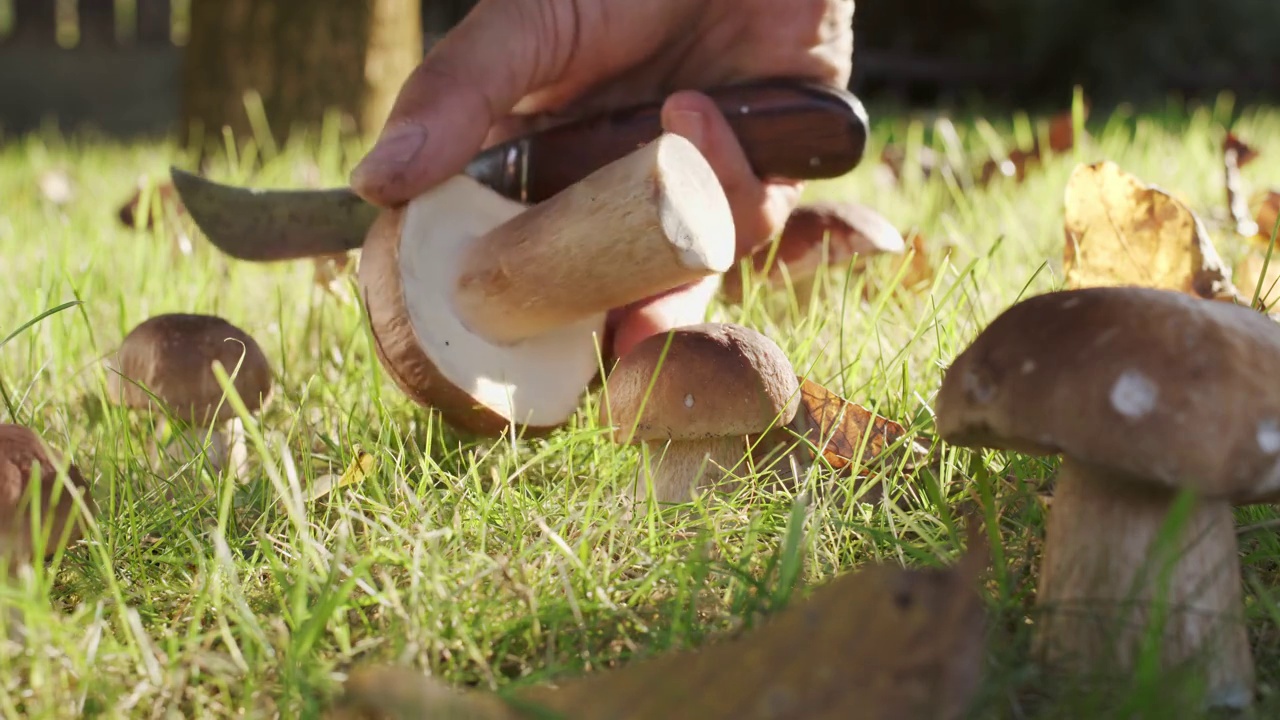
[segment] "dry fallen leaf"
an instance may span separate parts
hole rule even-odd
[[[842,476],[853,476],[865,479],[875,460],[884,457],[891,448],[896,453],[906,452],[917,458],[928,454],[927,448],[915,442],[899,443],[908,433],[902,425],[879,415],[806,378],[798,378],[800,385],[800,403],[797,413],[790,423],[772,430],[753,447],[756,464],[766,465],[780,453],[789,453],[800,467],[807,467],[820,455]],[[881,497],[881,488],[875,486],[860,492],[859,497],[862,502],[874,502]],[[908,468],[914,465],[913,457],[906,461]]]
[[[1016,149],[1007,154],[1007,158],[991,158],[984,164],[980,172],[980,183],[985,185],[997,176],[1016,179],[1019,183],[1023,181],[1032,167],[1041,163],[1044,158],[1040,138],[1036,136],[1030,149]],[[1049,119],[1047,137],[1050,152],[1057,154],[1066,153],[1075,147],[1076,142],[1073,113],[1069,110],[1057,114]],[[1085,118],[1088,113],[1088,103],[1085,107]]]
[[[931,287],[935,278],[935,271],[927,252],[925,238],[918,232],[912,232],[907,242],[908,248],[896,268],[883,274],[883,278],[879,277],[869,278],[863,289],[863,298],[871,302],[886,284],[911,292],[922,292]]]
[[[828,582],[738,638],[713,641],[698,649],[666,654],[560,683],[558,687],[536,686],[508,693],[505,705],[492,695],[454,690],[406,669],[380,668],[354,673],[330,716],[333,720],[399,720],[407,718],[469,718],[480,720],[555,717],[576,720],[665,720],[676,718],[707,720],[766,718],[781,720],[958,720],[968,712],[982,676],[986,619],[978,582],[988,563],[988,551],[971,527],[970,548],[955,567],[912,570],[886,564],[871,565]]]
[[[894,145],[885,145],[880,156],[880,166],[887,168],[895,182],[901,183],[906,170],[907,153],[904,148]],[[925,146],[919,146],[916,152],[915,165],[922,179],[927,180],[936,172],[944,170],[947,166],[946,161],[932,148]]]
[[[1246,300],[1252,299],[1255,291],[1259,294],[1254,307],[1264,312],[1270,312],[1280,299],[1280,254],[1274,254],[1268,262],[1266,252],[1249,247],[1235,267],[1236,281],[1241,293]]]
[[[316,478],[309,486],[307,490],[307,501],[316,501],[343,487],[361,482],[372,472],[375,465],[375,459],[373,455],[362,451],[357,451],[357,456],[341,475],[331,473]]]
[[[1048,142],[1051,152],[1062,154],[1074,149],[1076,142],[1073,113],[1069,109],[1050,118],[1048,126]],[[1082,119],[1087,119],[1090,109],[1090,105],[1086,100]]]
[[[932,285],[935,278],[935,270],[929,259],[924,236],[918,232],[912,232],[909,242],[910,248],[903,262],[910,264],[899,282],[902,287],[913,290],[918,290]]]
[[[1238,167],[1242,168],[1258,157],[1259,152],[1254,148],[1240,139],[1233,133],[1227,131],[1224,141],[1224,152],[1231,151],[1235,156]]]
[[[1235,225],[1236,233],[1248,237],[1258,234],[1259,228],[1249,211],[1243,180],[1240,169],[1256,156],[1256,152],[1228,132],[1224,141],[1223,150],[1224,181],[1229,212]]]
[[[1029,150],[1015,149],[1004,159],[997,159],[993,158],[985,162],[980,173],[979,183],[986,185],[996,177],[1012,178],[1019,182],[1024,180],[1031,165],[1039,163],[1041,155],[1038,144]]]
[[[791,427],[821,450],[823,456],[835,469],[844,469],[870,461],[882,455],[886,449],[901,440],[906,434],[906,430],[901,424],[875,414],[868,409],[845,399],[823,386],[805,378],[800,378],[801,404]]]
[[[1069,178],[1064,195],[1065,231],[1064,268],[1067,288],[1134,285],[1184,292],[1204,298],[1237,300],[1238,294],[1202,222],[1186,205],[1159,188],[1144,183],[1110,161],[1078,165]]]
[[[1250,208],[1258,227],[1258,235],[1255,239],[1266,244],[1270,243],[1272,234],[1276,229],[1277,220],[1280,219],[1280,192],[1272,189],[1263,189],[1253,194],[1249,202]]]

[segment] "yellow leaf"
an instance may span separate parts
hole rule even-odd
[[[1280,252],[1273,253],[1269,260],[1265,252],[1250,247],[1237,264],[1235,270],[1238,286],[1246,300],[1253,298],[1254,292],[1258,291],[1258,300],[1255,305],[1266,311],[1275,306],[1280,299]],[[1260,278],[1262,287],[1258,287]]]
[[[1205,298],[1234,299],[1238,294],[1202,222],[1186,205],[1159,188],[1144,183],[1109,161],[1077,166],[1068,181],[1064,196],[1066,241],[1063,259],[1067,288],[1135,285],[1183,292]]]
[[[1250,197],[1249,208],[1253,215],[1258,227],[1257,234],[1254,240],[1264,246],[1270,244],[1273,231],[1275,230],[1277,221],[1280,216],[1280,192],[1273,189],[1264,189],[1256,192]]]
[[[308,501],[315,501],[342,487],[363,481],[373,469],[375,464],[374,458],[371,454],[358,450],[356,459],[347,467],[341,475],[327,474],[316,478],[308,488],[307,497]]]

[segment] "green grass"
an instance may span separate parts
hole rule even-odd
[[[1038,497],[1056,462],[1008,453],[972,453],[945,446],[939,473],[905,477],[893,468],[878,468],[890,492],[876,504],[843,503],[823,493],[803,512],[803,543],[784,548],[794,496],[783,493],[711,501],[680,520],[643,513],[628,520],[613,497],[634,473],[639,453],[609,444],[594,420],[594,396],[571,425],[542,441],[463,439],[400,394],[377,364],[359,306],[314,287],[309,264],[255,265],[224,259],[197,235],[190,257],[174,252],[165,236],[123,229],[114,217],[140,173],[157,177],[185,156],[170,143],[123,145],[46,133],[12,140],[0,153],[0,338],[60,305],[0,347],[0,420],[28,424],[71,456],[91,481],[99,509],[90,537],[28,583],[0,587],[0,604],[23,612],[27,640],[0,644],[0,715],[7,717],[315,717],[356,663],[410,663],[452,683],[494,688],[594,670],[702,641],[754,622],[789,594],[798,567],[798,591],[874,560],[918,566],[949,562],[964,546],[959,506],[977,506],[998,534],[996,565],[987,593],[992,621],[985,683],[974,718],[1196,717],[1178,679],[1141,674],[1104,691],[1048,684],[1028,660],[1028,623],[1045,513]],[[943,369],[987,321],[1018,299],[1060,284],[1063,185],[1074,163],[1107,158],[1183,197],[1208,223],[1223,256],[1233,262],[1242,245],[1227,231],[1219,152],[1221,123],[1233,109],[1222,104],[1091,119],[1091,138],[1073,155],[1052,158],[1026,181],[966,190],[942,178],[892,187],[876,182],[873,160],[884,143],[935,142],[930,121],[876,111],[869,161],[849,178],[811,186],[811,197],[854,197],[927,238],[936,273],[933,287],[921,293],[881,292],[895,264],[877,258],[864,276],[835,275],[827,302],[802,310],[783,293],[755,292],[742,307],[715,306],[714,318],[753,326],[776,340],[803,374],[930,437],[932,403]],[[251,427],[253,471],[239,486],[199,465],[150,465],[144,452],[152,421],[106,405],[99,362],[131,327],[154,314],[176,311],[219,314],[255,335],[273,363],[279,384],[270,405]],[[1280,541],[1269,529],[1241,535],[1251,637],[1259,668],[1260,717],[1277,716],[1280,655],[1276,604]],[[211,172],[220,180],[266,186],[342,184],[361,147],[326,133],[289,144],[250,175],[254,155],[223,158]],[[1280,183],[1280,111],[1243,109],[1235,128],[1264,153],[1245,173],[1254,184]],[[1011,145],[1040,120],[994,115],[955,120],[964,147],[978,157],[993,139]],[[312,502],[304,490],[321,475],[343,472],[362,451],[374,459],[369,476]],[[36,177],[47,170],[64,170],[75,185],[76,199],[61,208],[41,196]],[[1238,510],[1241,526],[1276,517],[1270,506]],[[830,483],[820,471],[805,483]]]

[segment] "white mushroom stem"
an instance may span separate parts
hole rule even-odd
[[[470,331],[496,344],[511,344],[729,269],[734,256],[732,218],[725,195],[708,162],[688,140],[676,135],[667,135],[610,164],[554,196],[530,208],[470,243],[463,253],[453,299],[457,314]]]
[[[1231,507],[1227,502],[1198,500],[1168,548],[1158,544],[1177,495],[1065,460],[1059,473],[1048,519],[1037,603],[1040,612],[1032,650],[1050,667],[1076,674],[1124,674],[1134,669],[1153,620],[1164,614],[1164,628],[1158,635],[1163,668],[1171,668],[1189,662],[1203,663],[1207,675],[1209,704],[1221,707],[1246,707],[1251,701],[1255,670],[1243,620],[1241,576]]]
[[[724,436],[695,440],[675,441],[655,440],[645,441],[647,458],[642,458],[634,494],[634,499],[643,500],[649,497],[651,483],[653,499],[660,503],[682,503],[692,501],[699,491],[721,484],[734,469],[748,457],[747,439],[741,436]],[[646,462],[649,482],[645,482]]]
[[[184,425],[173,428],[173,432],[164,446],[165,457],[175,462],[186,463],[203,453],[215,472],[220,472],[225,468],[231,467],[234,475],[240,475],[246,467],[248,453],[243,425],[239,418],[233,418],[212,428]],[[164,435],[169,420],[162,416],[156,423],[156,437],[152,438],[150,450],[154,458],[157,449],[156,440]]]

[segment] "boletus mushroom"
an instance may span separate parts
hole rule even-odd
[[[241,421],[223,392],[212,369],[214,360],[220,362],[249,412],[257,412],[267,400],[272,388],[272,372],[265,354],[251,335],[224,319],[212,315],[172,313],[153,316],[129,331],[111,360],[107,378],[107,395],[113,403],[145,411],[159,411],[157,433],[164,433],[170,416],[176,423],[174,442],[168,445],[168,456],[179,459],[186,455],[180,448],[189,444],[202,449],[216,471],[230,464],[238,472],[243,466],[246,449]],[[158,444],[155,437],[148,442],[148,452],[155,453]],[[206,433],[210,438],[210,446],[203,446]]]
[[[546,434],[570,419],[600,366],[607,311],[729,269],[734,254],[735,230],[727,199],[708,162],[688,140],[669,133],[606,166],[541,203],[530,206],[511,200],[466,176],[455,176],[403,206],[384,211],[370,229],[359,264],[359,281],[380,362],[399,388],[420,405],[436,408],[452,426],[478,435],[495,435],[514,425],[528,435]]]
[[[4,557],[10,572],[35,560],[38,547],[44,560],[52,557],[60,549],[84,537],[72,492],[80,493],[90,513],[94,511],[95,506],[86,481],[74,463],[67,463],[66,474],[73,488],[68,488],[61,484],[58,474],[61,457],[44,443],[35,432],[24,426],[6,423],[0,425],[0,556]],[[32,487],[33,474],[38,464],[39,472],[34,477],[37,486]],[[33,513],[33,503],[38,503],[39,515]]]
[[[788,277],[796,296],[805,303],[811,298],[813,281],[825,268],[845,266],[879,254],[904,254],[906,246],[903,236],[888,220],[870,207],[856,202],[824,200],[800,205],[792,212],[777,239],[776,253],[772,243],[764,245],[750,255],[750,273],[761,276],[769,286],[783,287]],[[722,288],[725,299],[739,304],[743,299],[742,274],[737,268],[725,275]]]
[[[701,489],[715,486],[728,487],[723,481],[750,455],[752,438],[791,421],[800,406],[799,383],[790,362],[775,342],[756,331],[734,324],[706,323],[683,327],[644,339],[620,359],[608,377],[599,411],[600,424],[611,427],[614,443],[643,445],[648,449],[653,496],[660,503],[688,503]],[[643,461],[634,495],[637,500],[649,496]]]
[[[1168,290],[1134,287],[1096,287],[1038,295],[1008,308],[977,336],[947,370],[935,405],[941,438],[956,445],[1062,456],[1048,517],[1037,599],[1039,610],[1033,648],[1048,667],[1071,674],[1132,670],[1157,608],[1164,613],[1161,653],[1166,668],[1183,665],[1203,674],[1210,705],[1236,707],[1251,703],[1255,669],[1244,625],[1241,574],[1231,506],[1275,500],[1280,488],[1280,325],[1249,308]],[[1193,507],[1170,546],[1156,544],[1176,500],[1184,490],[1192,493]]]

